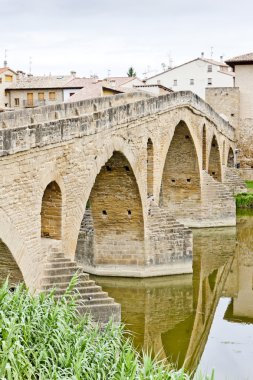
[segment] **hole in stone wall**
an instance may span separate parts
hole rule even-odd
[[[186,134],[185,139],[190,139],[190,137],[191,136],[187,135]]]
[[[217,173],[213,172],[212,171],[212,175],[215,175]]]
[[[234,113],[231,113],[231,117],[234,117]]]
[[[106,167],[107,171],[111,172],[112,170],[112,168],[111,167],[107,165]]]
[[[102,213],[103,215],[107,215],[107,211],[105,210],[103,210]]]
[[[93,106],[93,110],[96,111],[97,111],[97,107],[95,103]]]
[[[128,210],[128,215],[131,215],[132,214],[131,210]]]
[[[171,182],[175,183],[175,179],[171,179]]]
[[[79,116],[79,111],[76,107],[74,112],[76,116]]]
[[[191,179],[189,178],[188,177],[187,182],[191,182]]]
[[[124,167],[126,171],[130,171],[129,166],[124,166]]]
[[[216,144],[214,143],[212,143],[212,147],[216,147]]]

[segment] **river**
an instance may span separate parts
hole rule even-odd
[[[133,338],[134,344],[138,350],[146,350],[159,358],[171,361],[179,367],[183,366],[192,373],[210,373],[214,369],[215,379],[244,380],[253,379],[253,222],[253,212],[246,211],[237,215],[237,227],[195,229],[193,230],[194,239],[193,274],[141,279],[136,279],[109,277],[94,277],[98,284],[122,305],[122,318],[128,332]],[[0,280],[4,280],[8,274],[12,285],[22,280],[22,275],[5,245],[0,242]]]

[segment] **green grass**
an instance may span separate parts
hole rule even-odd
[[[114,325],[110,323],[102,330],[93,323],[89,317],[80,317],[77,312],[74,298],[69,294],[77,279],[74,279],[66,295],[59,301],[55,301],[52,293],[48,295],[42,294],[35,296],[31,295],[23,285],[19,285],[14,292],[9,292],[7,280],[0,288],[0,379],[11,380],[68,380],[81,380],[85,379],[98,380],[182,380],[191,378],[182,370],[175,370],[145,354],[141,355],[136,352],[130,340],[125,337],[123,327]]]
[[[241,193],[236,195],[236,207],[239,208],[244,208],[253,209],[253,194],[251,193]]]
[[[245,181],[247,189],[248,188],[249,189],[253,189],[253,181]]]

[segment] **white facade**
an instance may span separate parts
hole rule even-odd
[[[236,65],[235,63],[235,74],[236,72],[235,83],[236,87],[239,87],[240,91],[240,117],[243,119],[249,118],[253,118],[253,79],[252,81],[253,75],[253,65],[251,64],[246,64],[242,65],[238,64]]]
[[[5,89],[9,87],[10,85],[11,84],[16,82],[16,73],[7,67],[5,68],[0,69],[0,108],[10,107],[9,100],[8,96],[5,95]]]
[[[160,84],[173,90],[174,91],[192,91],[205,100],[205,87],[234,87],[234,74],[229,70],[228,66],[221,62],[220,63],[215,61],[201,58],[198,58],[194,60],[158,74],[145,80],[147,84]]]

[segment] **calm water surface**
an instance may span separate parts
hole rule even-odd
[[[215,379],[222,380],[253,380],[253,212],[248,212],[237,216],[237,227],[202,229],[194,229],[194,244],[193,275],[172,276],[146,279],[106,278],[100,278],[96,277],[96,281],[122,306],[122,318],[133,337],[135,346],[139,349],[149,350],[161,358],[168,358],[180,366],[184,365],[188,370],[210,374],[213,368],[215,372]]]
[[[149,350],[155,355],[177,363],[179,367],[184,366],[191,371],[200,371],[210,374],[214,368],[216,380],[253,380],[253,213],[238,215],[237,227],[218,228],[194,230],[194,243],[193,274],[144,279],[108,278],[95,277],[96,281],[122,306],[122,318],[127,328],[133,337],[135,346],[139,349]],[[22,280],[22,276],[10,253],[4,244],[0,242],[0,281],[10,274],[10,281],[13,285]]]

